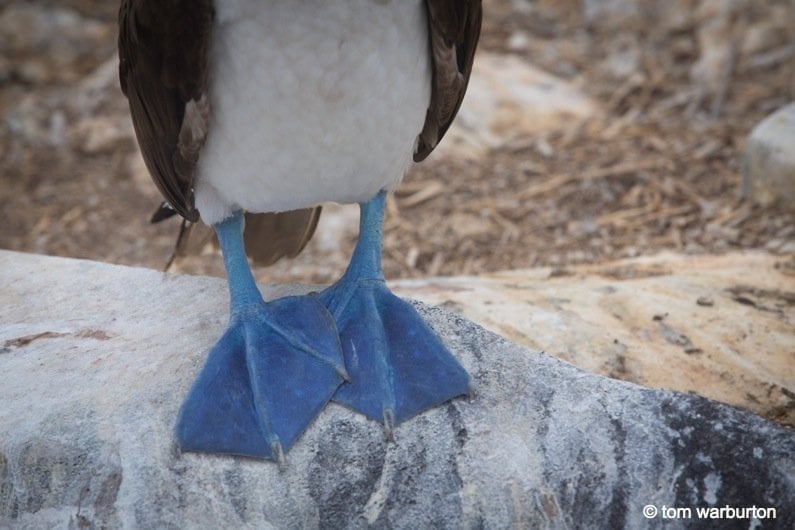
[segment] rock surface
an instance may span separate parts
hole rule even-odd
[[[688,256],[669,254],[629,259],[595,265],[528,269],[484,274],[473,277],[452,277],[397,281],[393,284],[399,295],[448,308],[504,337],[536,351],[544,351],[590,372],[653,387],[694,393],[746,409],[792,427],[795,422],[795,260],[762,252],[737,252],[716,256]]]
[[[337,405],[329,405],[291,451],[284,473],[270,462],[176,453],[171,433],[177,410],[208,349],[225,325],[227,297],[224,280],[163,274],[159,272],[76,260],[0,252],[0,404],[0,524],[21,528],[206,528],[229,527],[274,528],[424,528],[581,527],[610,528],[730,526],[749,528],[749,520],[698,521],[695,507],[775,507],[775,520],[756,521],[770,528],[791,528],[795,520],[795,433],[751,414],[695,396],[650,389],[586,373],[558,359],[529,351],[442,310],[419,306],[423,314],[474,377],[475,395],[471,400],[458,400],[413,419],[397,428],[397,443],[387,443],[379,426]],[[644,518],[646,506],[692,508],[691,519]],[[283,294],[287,290],[265,289],[267,296]]]
[[[9,70],[4,77],[16,77],[28,83],[50,83],[75,81],[92,69],[96,62],[106,57],[114,44],[114,31],[106,25],[96,20],[84,17],[72,9],[64,7],[42,8],[34,2],[16,2],[4,8],[0,4],[0,51],[4,57],[13,59],[9,63]]]
[[[795,210],[795,137],[795,101],[781,108],[769,116],[755,127],[748,138],[743,159],[743,169],[742,192],[744,196],[751,197],[765,205],[778,203]]]

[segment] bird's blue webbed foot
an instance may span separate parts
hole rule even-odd
[[[350,379],[339,387],[333,399],[373,419],[384,422],[387,435],[391,437],[394,425],[452,398],[469,393],[469,378],[466,372],[411,305],[394,295],[385,285],[381,268],[381,235],[385,194],[381,192],[376,198],[362,205],[359,240],[348,270],[338,282],[321,293],[320,297],[333,315],[336,322]]]
[[[264,303],[257,288],[245,257],[242,240],[242,216],[235,216],[215,226],[224,255],[232,300],[230,321],[227,329],[212,349],[181,410],[177,426],[177,439],[182,450],[217,453],[226,453],[279,460],[324,406],[347,375],[335,324],[330,314],[317,296],[293,296]]]

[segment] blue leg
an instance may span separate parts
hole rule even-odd
[[[239,214],[214,226],[222,249],[231,297],[230,321],[227,329],[211,351],[180,412],[176,433],[181,450],[203,452],[236,454],[282,461],[283,455],[325,405],[347,375],[335,323],[317,296],[288,297],[267,303],[263,301],[247,262],[242,239],[243,217]]]
[[[338,389],[332,399],[383,423],[390,439],[395,424],[457,396],[469,393],[469,378],[465,371],[411,305],[392,294],[385,284],[381,264],[382,227],[384,214],[385,191],[361,206],[360,235],[350,265],[341,279],[319,295],[336,320],[350,379]]]

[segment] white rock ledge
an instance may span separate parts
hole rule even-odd
[[[721,522],[696,520],[695,506],[776,507],[776,519],[761,521],[766,528],[792,528],[795,521],[795,431],[775,425],[749,413],[696,396],[649,389],[587,373],[555,358],[529,351],[445,311],[420,305],[420,310],[473,376],[477,394],[471,401],[458,400],[417,417],[397,428],[397,443],[386,443],[379,425],[336,405],[329,405],[288,455],[288,468],[282,473],[271,462],[177,453],[171,434],[177,411],[207,351],[225,326],[227,297],[224,280],[163,274],[152,270],[0,251],[0,527],[21,528],[365,528],[501,528],[505,527],[588,528],[701,527]],[[644,519],[644,505],[693,508],[693,519]],[[722,522],[747,528],[748,519]]]

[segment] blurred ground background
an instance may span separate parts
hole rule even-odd
[[[448,148],[412,170],[390,205],[385,238],[385,270],[388,278],[465,274],[542,265],[558,266],[651,254],[667,249],[689,253],[719,253],[732,249],[763,249],[776,254],[795,253],[795,216],[782,205],[765,207],[738,196],[743,145],[751,127],[793,98],[794,19],[792,2],[769,0],[561,0],[486,0],[481,52],[499,64],[528,64],[548,73],[552,96],[558,82],[588,107],[543,124],[523,123],[523,108],[498,108],[503,129],[481,149]],[[161,200],[142,164],[116,76],[116,2],[80,0],[0,1],[0,248],[162,268],[168,260],[179,223],[175,218],[155,226],[147,221]],[[317,235],[300,259],[256,272],[260,280],[331,282],[343,270],[356,236],[356,209],[328,207]],[[223,274],[219,258],[208,247],[202,255],[178,264],[180,271]],[[482,80],[486,93],[506,89],[504,77]],[[463,119],[475,130],[483,117],[470,108]]]

